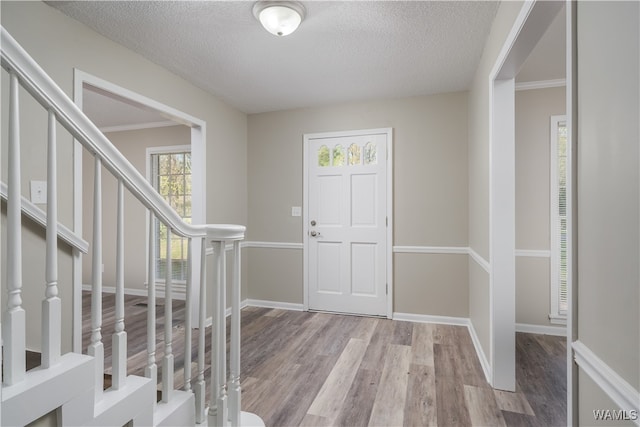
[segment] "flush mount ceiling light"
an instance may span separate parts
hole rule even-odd
[[[253,13],[267,31],[277,36],[285,36],[290,34],[296,30],[305,16],[305,9],[301,3],[290,1],[258,1],[253,8]]]

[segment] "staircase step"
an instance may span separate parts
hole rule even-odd
[[[26,362],[26,370],[29,371],[41,365],[41,353],[28,350],[26,350],[26,356],[25,354]]]
[[[67,353],[61,357],[60,362],[47,369],[39,367],[30,370],[26,373],[24,381],[10,386],[2,386],[2,411],[0,425],[26,425],[81,395],[93,392],[93,379],[94,361],[92,357],[74,353]]]

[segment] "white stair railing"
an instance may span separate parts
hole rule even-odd
[[[94,158],[93,240],[92,247],[91,341],[87,350],[95,359],[95,404],[103,399],[104,346],[102,340],[102,265],[103,261],[102,226],[102,169],[112,174],[118,181],[117,199],[115,332],[112,337],[113,390],[125,389],[127,378],[127,335],[124,322],[124,254],[125,240],[124,191],[128,191],[149,211],[149,276],[147,318],[147,361],[144,375],[157,385],[156,342],[156,270],[155,231],[156,221],[167,228],[167,254],[164,323],[164,344],[162,360],[162,403],[170,403],[177,392],[173,384],[175,365],[172,342],[173,296],[171,257],[171,235],[188,239],[188,269],[185,329],[184,392],[194,393],[195,421],[199,423],[205,422],[206,366],[205,354],[206,304],[206,245],[213,246],[217,273],[212,291],[214,298],[214,322],[212,327],[211,394],[208,425],[241,425],[240,382],[240,242],[244,237],[245,227],[238,225],[194,225],[185,223],[144,178],[5,30],[1,28],[0,52],[2,66],[10,75],[7,204],[7,307],[3,320],[4,373],[3,389],[25,380],[25,312],[22,306],[21,204],[19,112],[18,89],[20,85],[48,111],[47,167],[48,197],[46,225],[46,285],[43,306],[43,368],[53,367],[61,359],[61,303],[58,293],[57,255],[58,251],[56,126],[59,122]],[[192,342],[190,309],[192,294],[192,244],[201,240],[200,293],[197,354],[197,376],[195,386],[191,387],[191,348]],[[233,244],[233,269],[230,378],[226,375],[226,246],[229,242]],[[260,422],[254,415],[251,422]]]

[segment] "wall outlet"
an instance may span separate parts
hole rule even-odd
[[[35,204],[47,204],[47,185],[46,181],[36,181],[32,180],[30,183],[31,189],[31,202]]]
[[[291,208],[291,216],[294,217],[300,217],[302,213],[301,207],[297,206],[295,206]]]

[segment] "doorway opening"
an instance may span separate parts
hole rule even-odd
[[[489,125],[490,183],[490,336],[492,376],[491,383],[494,388],[510,391],[516,390],[515,341],[516,300],[515,289],[516,278],[515,217],[515,78],[524,63],[563,7],[564,2],[532,2],[524,4],[500,52],[489,77],[490,121]]]
[[[123,136],[123,147],[130,148],[144,139],[149,146],[166,145],[176,145],[175,141],[182,141],[179,145],[188,145],[193,160],[190,164],[189,214],[192,224],[206,224],[206,122],[149,98],[74,68],[74,101],[97,125],[103,133],[109,133],[112,137]],[[88,182],[86,174],[93,172],[92,161],[85,162],[92,157],[77,141],[74,146],[74,187],[73,191],[74,215],[74,231],[81,235],[89,220],[83,213],[83,206],[90,202],[84,194],[83,181]],[[137,201],[127,204],[125,193],[125,209],[137,209],[141,221],[136,230],[131,225],[126,233],[137,231],[144,249],[137,252],[140,257],[138,271],[133,271],[133,282],[125,283],[125,293],[146,295],[148,254],[148,213]],[[80,253],[73,253],[73,351],[82,353],[82,298],[83,282],[83,260]],[[137,168],[141,175],[150,177],[145,156],[145,148],[138,147],[142,159],[134,159],[125,155],[132,163],[140,163]],[[199,276],[195,275],[193,282],[192,318],[198,319]],[[193,269],[199,269],[201,260],[199,251],[193,251]],[[163,283],[157,283],[159,294],[162,294]],[[173,285],[180,295],[180,282]],[[106,271],[108,261],[105,257],[103,267]],[[103,290],[108,290],[108,283],[104,283]],[[159,140],[169,141],[158,145]],[[106,179],[102,188],[109,185]],[[201,243],[194,241],[195,246]]]

